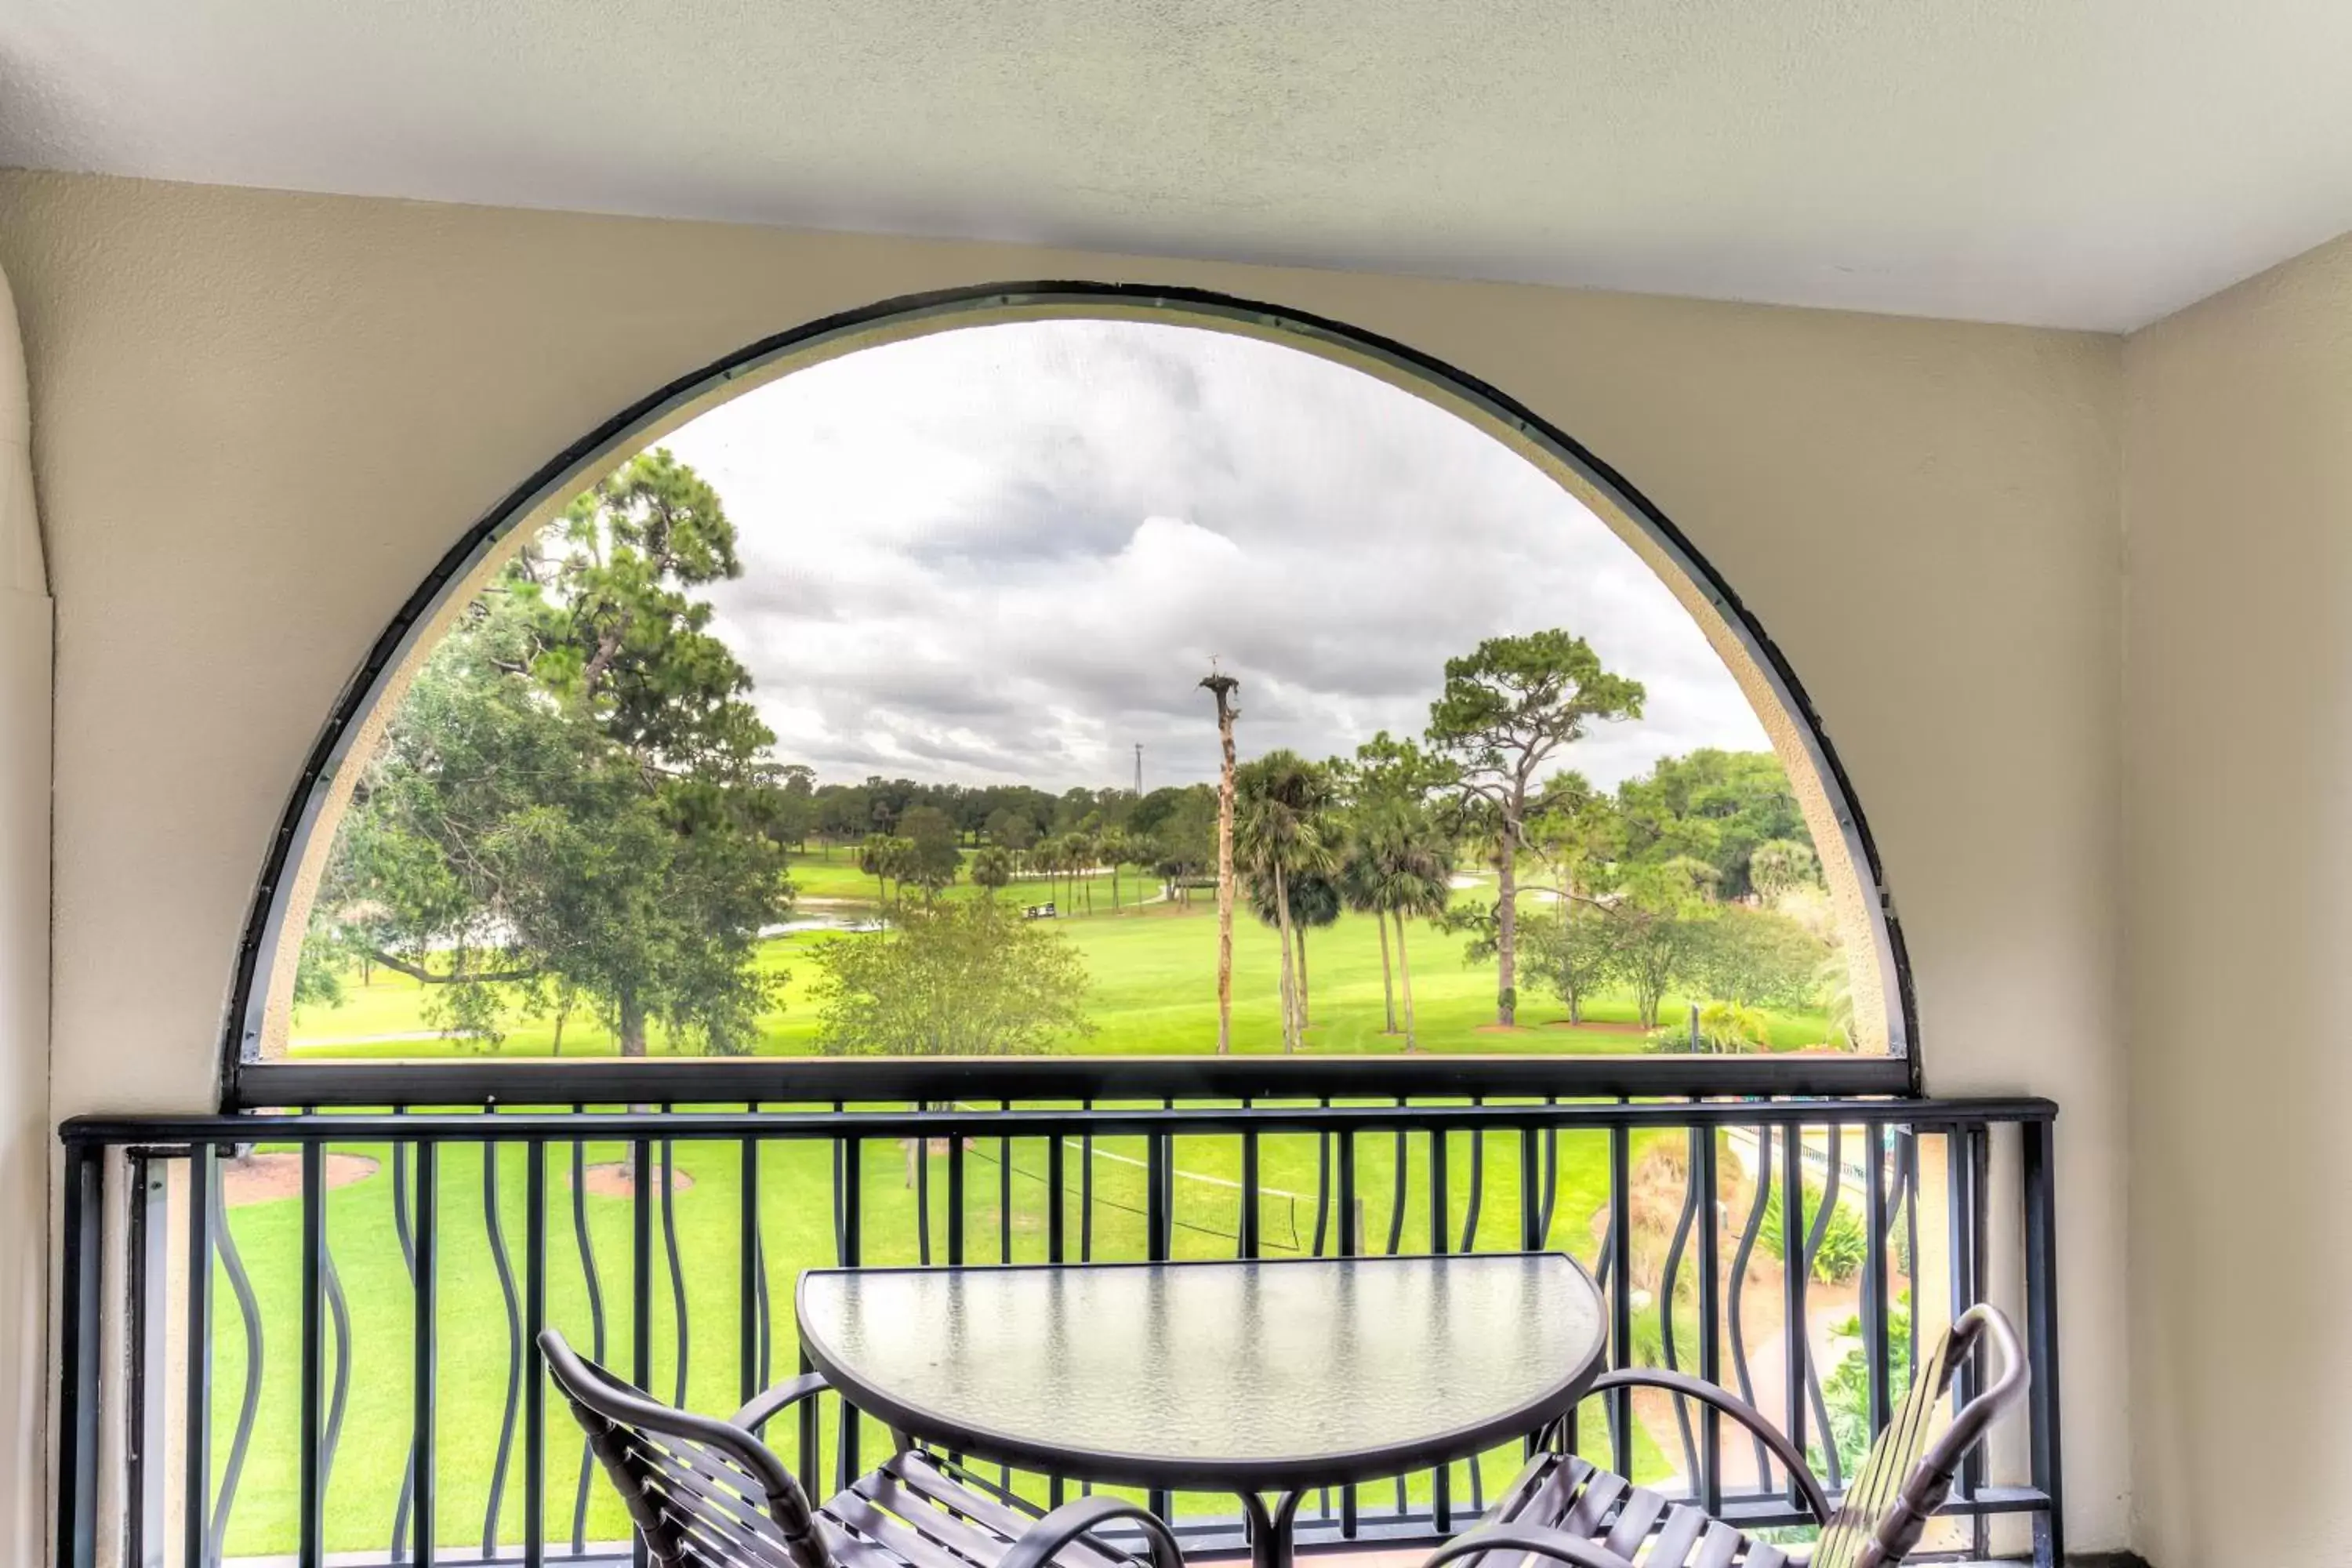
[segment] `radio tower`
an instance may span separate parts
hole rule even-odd
[[[1142,763],[1143,747],[1141,742],[1136,742],[1135,747],[1134,794],[1139,799],[1142,794]]]

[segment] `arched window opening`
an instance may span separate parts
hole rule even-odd
[[[750,1058],[788,1072],[998,1058],[1136,1084],[1139,1064],[1381,1062],[1408,1076],[1505,1062],[1639,1075],[1644,1063],[1737,1058],[1748,1073],[1879,1066],[1861,1088],[1897,1082],[1909,1049],[1899,950],[1857,813],[1787,670],[1686,542],[1603,468],[1496,395],[1370,338],[1234,301],[1055,288],[890,307],[766,346],[653,402],[549,474],[459,547],[419,615],[391,631],[313,763],[258,906],[233,1030],[233,1073],[368,1060],[443,1067],[590,1058]]]

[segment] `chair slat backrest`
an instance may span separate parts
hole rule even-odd
[[[662,1404],[573,1352],[560,1333],[551,1330],[540,1336],[550,1373],[587,1435],[588,1444],[620,1494],[656,1568],[832,1568],[830,1557],[804,1493],[778,1458],[751,1435],[725,1422],[686,1413]]]
[[[2024,1394],[2030,1374],[2007,1320],[1996,1309],[1979,1304],[1962,1314],[1916,1372],[1907,1395],[1874,1443],[1811,1559],[1811,1568],[1885,1568],[1906,1558],[1943,1501],[1961,1464],[1994,1419]],[[1990,1341],[1998,1348],[2003,1367],[1998,1380],[1957,1412],[1949,1426],[1930,1444],[1931,1419],[1962,1363]]]

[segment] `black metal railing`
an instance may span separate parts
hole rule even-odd
[[[551,1428],[536,1332],[549,1322],[666,1400],[723,1409],[800,1369],[790,1283],[803,1267],[1558,1247],[1583,1259],[1605,1290],[1613,1364],[1660,1363],[1727,1385],[1780,1420],[1834,1489],[1902,1394],[1919,1337],[2003,1281],[2015,1281],[2036,1378],[2015,1465],[1979,1453],[1960,1479],[1944,1546],[1985,1556],[2002,1516],[2023,1517],[2036,1557],[2054,1563],[2061,1545],[2052,1106],[2044,1100],[1699,1100],[1666,1103],[1515,1102],[596,1109],[77,1120],[65,1127],[59,1563],[87,1564],[114,1526],[126,1561],[205,1567],[255,1557],[452,1565],[628,1560],[627,1527],[575,1434]],[[1757,1528],[1801,1523],[1794,1490],[1760,1445],[1727,1434],[1711,1407],[1610,1399],[1587,1446],[1618,1468]],[[1308,1500],[1301,1540],[1433,1540],[1473,1521],[1518,1459],[1518,1449]],[[882,1429],[830,1402],[772,1436],[813,1489],[830,1489],[881,1457]],[[1153,1493],[1150,1503],[1203,1545],[1240,1542],[1234,1500]],[[1003,1486],[1050,1505],[1080,1485],[1066,1478],[991,1473]]]

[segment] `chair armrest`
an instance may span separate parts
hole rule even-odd
[[[1435,1568],[1457,1559],[1493,1551],[1531,1552],[1580,1568],[1633,1568],[1631,1562],[1598,1543],[1554,1527],[1507,1523],[1478,1527],[1459,1535],[1425,1560],[1422,1568]]]
[[[1041,1568],[1071,1542],[1114,1519],[1130,1519],[1143,1526],[1153,1568],[1184,1568],[1180,1543],[1163,1521],[1139,1504],[1105,1494],[1076,1499],[1049,1513],[1027,1529],[998,1563],[995,1568]]]
[[[1659,1368],[1634,1368],[1608,1373],[1594,1381],[1586,1397],[1620,1388],[1655,1387],[1706,1404],[1735,1419],[1757,1437],[1784,1467],[1808,1509],[1821,1526],[1827,1527],[1834,1513],[1825,1491],[1801,1452],[1787,1436],[1748,1403],[1715,1384],[1687,1374]]]
[[[728,1418],[730,1424],[755,1433],[773,1417],[794,1404],[826,1389],[829,1385],[821,1373],[808,1373],[762,1392]]]

